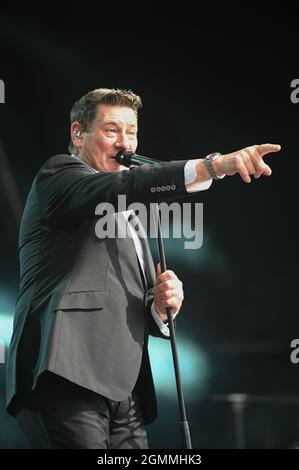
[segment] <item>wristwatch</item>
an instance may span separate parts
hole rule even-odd
[[[208,155],[204,158],[204,163],[210,175],[213,179],[218,180],[223,179],[226,175],[224,174],[220,176],[217,175],[213,164],[214,160],[215,160],[222,155],[218,152],[215,152]]]

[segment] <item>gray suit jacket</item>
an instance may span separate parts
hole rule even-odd
[[[143,389],[145,422],[151,422],[156,417],[156,402],[147,350],[148,334],[164,337],[160,332],[149,311],[153,296],[151,288],[155,282],[154,262],[150,263],[150,287],[145,291],[134,244],[131,238],[98,238],[95,233],[95,225],[98,219],[94,212],[97,204],[106,201],[116,206],[118,194],[126,194],[128,205],[133,202],[153,202],[173,200],[187,195],[184,183],[184,162],[174,162],[141,167],[117,173],[98,173],[78,158],[67,155],[58,155],[48,160],[38,172],[28,196],[21,223],[19,244],[20,256],[20,291],[17,299],[13,334],[9,351],[7,367],[7,406],[10,413],[15,414],[22,399],[37,390],[40,378],[47,370],[76,384],[117,401],[124,400],[136,385]],[[158,191],[162,186],[172,189],[166,191]]]

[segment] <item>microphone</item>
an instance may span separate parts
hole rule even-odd
[[[126,151],[121,150],[115,157],[118,162],[119,163],[125,166],[130,167],[131,165],[140,166],[144,164],[150,164],[161,163],[161,161],[149,158],[144,156],[138,155],[132,152]]]

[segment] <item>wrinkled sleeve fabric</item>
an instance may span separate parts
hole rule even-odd
[[[67,225],[73,222],[78,223],[94,216],[97,204],[101,202],[107,202],[117,207],[118,195],[126,195],[127,206],[134,202],[155,202],[176,200],[187,195],[184,178],[184,167],[186,162],[182,161],[140,166],[127,171],[109,173],[105,172],[97,172],[79,159],[68,155],[58,155],[48,160],[42,167],[36,177],[36,184],[39,197],[39,201],[42,219],[50,225]]]

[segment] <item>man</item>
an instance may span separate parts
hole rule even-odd
[[[96,237],[95,229],[98,219],[94,209],[100,203],[110,203],[116,206],[119,195],[125,195],[127,204],[166,201],[186,197],[190,192],[208,189],[212,180],[239,173],[245,182],[250,182],[250,176],[271,175],[271,170],[262,157],[268,153],[278,151],[280,146],[269,144],[254,146],[226,155],[214,154],[202,159],[141,166],[130,170],[120,165],[115,158],[119,151],[135,151],[137,147],[137,113],[141,106],[141,99],[131,91],[99,89],[87,93],[75,104],[71,112],[71,155],[58,155],[48,160],[39,171],[34,181],[25,206],[20,231],[20,254],[21,284],[16,306],[14,329],[9,353],[7,373],[7,399],[8,411],[17,417],[32,447],[71,448],[148,448],[145,426],[156,418],[156,401],[147,349],[148,334],[168,338],[166,307],[170,307],[174,316],[180,311],[183,298],[182,284],[171,270],[161,273],[158,266],[156,275],[146,239],[143,243],[138,237]],[[125,223],[128,227],[131,221],[123,214]]]

